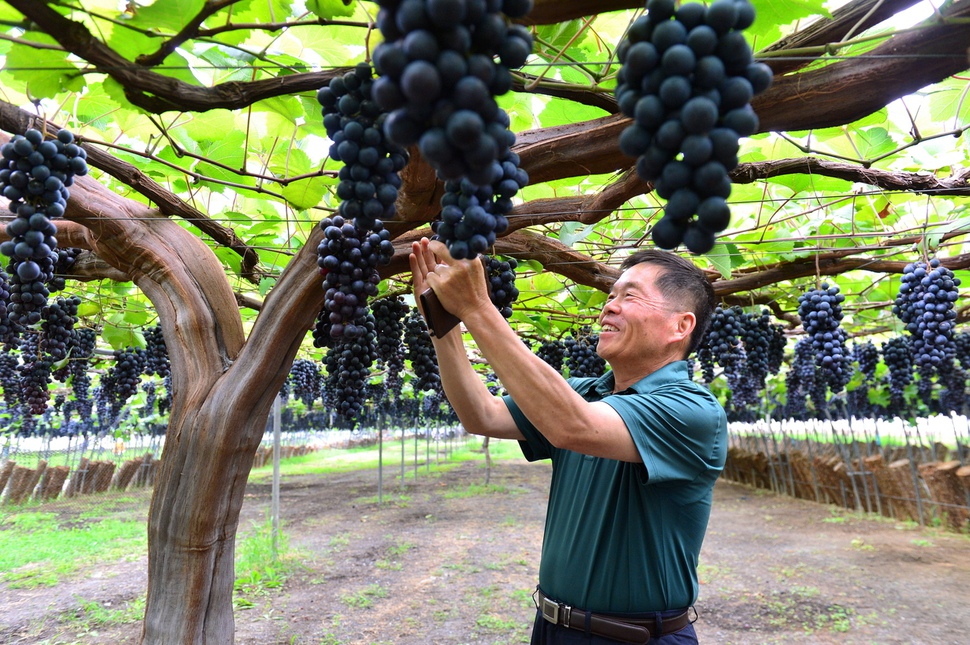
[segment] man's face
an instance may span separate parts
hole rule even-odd
[[[681,312],[677,306],[665,300],[656,286],[657,277],[661,274],[661,268],[653,264],[643,263],[635,265],[624,272],[611,289],[608,300],[599,317],[600,331],[597,353],[614,367],[634,367],[637,362],[649,362],[667,354],[672,342],[676,342],[677,321]]]

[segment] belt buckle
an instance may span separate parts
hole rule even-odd
[[[542,597],[541,602],[541,612],[544,619],[553,624],[559,624],[559,615],[560,607],[558,603],[556,603],[547,597]]]
[[[544,619],[554,624],[570,627],[571,612],[572,607],[568,605],[557,603],[547,597],[543,597],[542,600],[541,612]]]

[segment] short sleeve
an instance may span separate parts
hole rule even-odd
[[[603,401],[615,409],[624,421],[637,447],[646,468],[650,484],[678,481],[692,481],[705,474],[718,474],[723,467],[726,454],[726,421],[723,410],[714,397],[709,392],[693,383],[678,383],[657,388],[646,394],[622,394],[605,397]]]
[[[554,447],[535,427],[528,419],[511,397],[506,395],[503,399],[520,431],[526,439],[518,443],[527,461],[534,461],[551,458]]]

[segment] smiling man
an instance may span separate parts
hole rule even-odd
[[[612,368],[601,378],[567,379],[528,350],[489,299],[484,274],[478,262],[452,260],[443,244],[424,240],[412,246],[411,263],[416,295],[431,287],[445,309],[458,316],[509,393],[506,397],[492,396],[468,360],[458,328],[434,340],[444,390],[466,430],[478,435],[519,440],[527,460],[552,459],[553,471],[536,595],[537,613],[532,645],[634,643],[672,645],[697,642],[689,609],[698,598],[697,561],[709,519],[713,485],[725,464],[727,431],[724,411],[709,390],[689,379],[686,359],[704,336],[714,305],[714,292],[702,272],[682,257],[658,250],[642,250],[627,258],[599,318],[601,331],[597,352]]]

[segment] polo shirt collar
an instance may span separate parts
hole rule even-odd
[[[644,377],[621,393],[635,393],[644,394],[667,384],[688,379],[689,378],[686,360],[681,360],[669,363]],[[601,377],[591,380],[577,391],[584,396],[592,390],[600,397],[612,395],[615,382],[613,373],[611,369]]]

